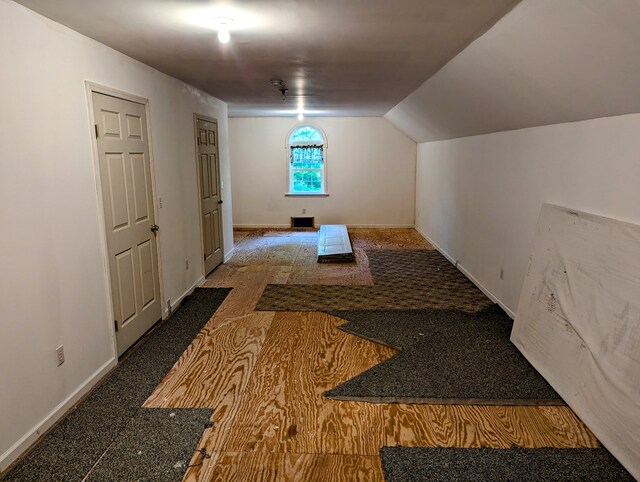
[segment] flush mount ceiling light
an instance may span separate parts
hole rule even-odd
[[[218,2],[213,6],[192,8],[185,6],[188,4],[204,4],[209,2],[183,1],[179,1],[175,0],[170,2],[155,2],[158,3],[170,3],[176,5],[173,17],[177,17],[186,23],[201,29],[219,31],[220,24],[219,20],[227,20],[226,24],[226,29],[234,33],[239,32],[271,32],[271,30],[282,23],[280,17],[272,18],[263,13],[249,12],[231,5],[227,2],[224,3]],[[232,24],[229,24],[228,20],[232,20]]]
[[[216,27],[218,31],[218,38],[219,42],[225,44],[230,41],[230,35],[229,28],[232,23],[233,25],[233,19],[229,17],[215,17],[213,20]]]

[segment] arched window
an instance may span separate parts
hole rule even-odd
[[[288,140],[289,186],[289,194],[305,194],[309,195],[326,193],[326,167],[325,156],[326,142],[324,136],[319,129],[309,125],[297,126],[291,133]]]

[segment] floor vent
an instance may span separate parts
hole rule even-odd
[[[291,217],[291,227],[294,228],[314,228],[314,217],[309,217],[305,216],[303,217]]]

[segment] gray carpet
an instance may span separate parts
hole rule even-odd
[[[81,481],[138,411],[144,402],[228,295],[231,289],[197,289],[168,320],[163,322],[136,347],[126,355],[110,376],[56,426],[29,454],[6,475],[7,481],[49,481],[54,480]]]
[[[398,354],[325,393],[327,397],[339,400],[351,400],[375,402],[506,405],[564,405],[562,399],[520,353],[509,339],[513,321],[496,305],[473,315],[451,310],[335,311],[328,312],[350,321],[339,328],[349,333],[399,349]]]
[[[209,409],[171,409],[141,408],[130,421],[86,479],[91,482],[106,481],[131,481],[178,482],[182,480],[204,430],[209,423],[213,410]]]
[[[384,447],[380,450],[384,475],[387,482],[427,482],[440,481],[499,482],[504,481],[543,482],[575,482],[633,481],[633,478],[606,449],[568,449],[546,448],[535,449],[445,448],[401,447]]]

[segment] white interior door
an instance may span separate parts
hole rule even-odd
[[[197,118],[198,169],[201,201],[201,216],[203,235],[203,253],[205,269],[205,274],[209,273],[223,261],[222,233],[222,221],[221,208],[222,202],[219,169],[218,131],[216,122]]]
[[[155,223],[145,105],[93,92],[92,97],[95,121],[100,174],[106,229],[112,297],[115,321],[118,356],[140,338],[149,328],[161,318],[161,308]]]

